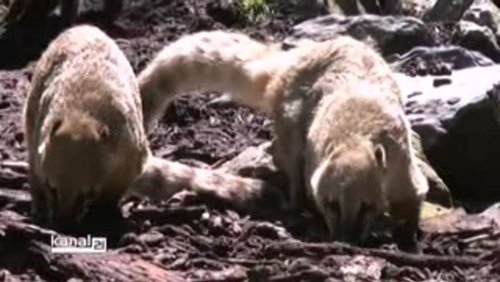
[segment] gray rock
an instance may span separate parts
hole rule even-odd
[[[403,55],[393,59],[390,63],[393,70],[407,73],[416,67],[417,67],[415,74],[423,74],[419,73],[420,69],[426,73],[424,74],[438,74],[435,72],[448,73],[452,71],[472,67],[493,65],[494,63],[491,59],[476,51],[471,51],[458,46],[447,46],[427,47],[423,46],[421,47],[416,47]],[[435,66],[438,65],[439,70],[432,70],[437,67]]]
[[[320,0],[288,0],[288,5],[292,7],[296,14],[304,18],[312,18],[328,14],[328,6],[326,1]]]
[[[500,62],[500,48],[496,40],[496,36],[491,29],[485,26],[480,26],[472,22],[466,21],[460,21],[458,24],[458,29],[454,33],[451,38],[452,43],[463,47],[467,49],[478,51],[490,58],[497,63]]]
[[[500,127],[500,87],[496,85],[500,82],[500,64],[484,67],[475,67],[455,71],[449,76],[436,76],[410,77],[397,72],[396,76],[404,94],[406,111],[414,130],[420,134],[425,152],[430,162],[458,199],[479,200],[500,200],[500,190],[498,186],[498,175],[500,175]],[[449,83],[435,87],[435,81],[446,78]]]
[[[500,9],[496,6],[489,0],[475,0],[469,9],[463,15],[462,19],[468,21],[473,22],[481,26],[489,27],[495,34],[497,32],[500,21]]]
[[[401,0],[388,0],[384,1],[364,0],[325,0],[329,10],[333,13],[347,15],[357,15],[365,13],[368,14],[392,15],[401,14],[402,12],[402,5]]]
[[[404,53],[416,46],[431,46],[436,44],[435,40],[427,27],[419,20],[413,17],[364,15],[348,17],[337,15],[330,15],[306,21],[297,25],[293,29],[292,34],[284,40],[285,44],[293,46],[296,41],[303,38],[307,38],[320,41],[330,39],[340,35],[349,35],[360,40],[374,42],[378,49],[386,56],[395,53]]]
[[[462,17],[464,13],[472,4],[474,0],[438,0],[433,7],[429,10],[423,15],[422,19],[427,22],[432,22],[436,21],[445,22],[450,22],[459,21]]]
[[[436,2],[436,0],[406,0],[402,1],[402,6],[403,14],[406,15],[410,15],[418,18],[422,18],[424,14],[434,6]]]

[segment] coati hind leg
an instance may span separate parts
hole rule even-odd
[[[295,210],[303,206],[306,197],[304,189],[303,166],[302,150],[296,148],[303,148],[303,143],[295,139],[289,139],[284,136],[276,137],[273,152],[273,159],[278,169],[284,172],[287,178],[288,192],[288,208],[294,210]],[[277,134],[278,130],[276,130]]]

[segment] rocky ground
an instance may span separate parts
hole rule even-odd
[[[26,153],[22,130],[22,105],[34,63],[49,41],[61,31],[56,16],[44,23],[3,32],[0,38],[0,173],[0,281],[88,281],[371,281],[498,281],[500,276],[500,206],[491,206],[475,214],[459,207],[441,216],[425,220],[421,223],[423,255],[399,253],[388,235],[373,237],[366,249],[328,242],[321,221],[308,212],[295,215],[268,212],[250,216],[218,207],[188,194],[163,206],[146,205],[134,210],[125,223],[109,224],[114,232],[108,234],[108,253],[99,256],[51,254],[47,249],[50,242],[50,231],[30,223],[25,167]],[[184,34],[202,30],[221,29],[239,29],[259,39],[282,40],[293,32],[292,26],[306,19],[304,15],[295,12],[287,5],[272,6],[274,14],[266,20],[249,20],[239,11],[216,0],[190,1],[135,0],[114,25],[108,24],[96,13],[92,12],[94,1],[87,1],[80,21],[98,25],[118,41],[137,73],[163,45]],[[228,105],[206,105],[217,93],[205,93],[200,95],[180,97],[168,110],[161,123],[149,136],[155,155],[201,167],[216,167],[233,158],[247,148],[258,145],[272,138],[271,121],[249,109]],[[418,56],[402,65],[400,71],[410,75],[451,73],[439,60],[426,61]],[[429,25],[431,45],[449,44],[456,24]]]

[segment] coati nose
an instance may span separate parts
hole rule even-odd
[[[56,192],[53,196],[54,200],[52,204],[53,213],[51,217],[51,226],[54,228],[64,232],[71,232],[75,231],[87,213],[88,207],[87,207],[90,199],[90,195],[82,193],[77,194],[73,199],[69,198],[59,198]]]

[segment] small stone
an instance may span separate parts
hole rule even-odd
[[[433,80],[433,85],[434,87],[438,87],[443,85],[450,84],[452,83],[451,79],[447,78],[437,78]]]

